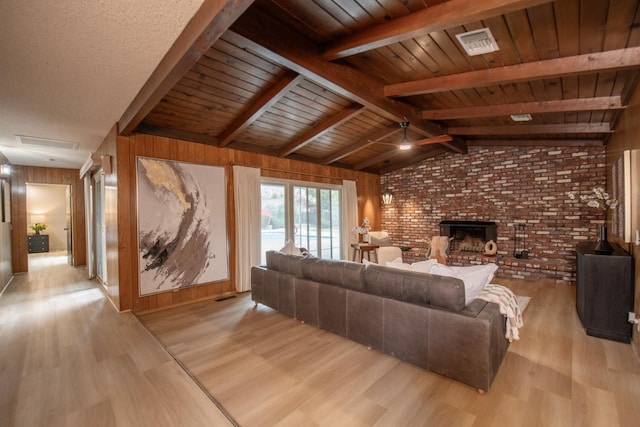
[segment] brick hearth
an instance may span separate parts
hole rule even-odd
[[[394,194],[392,205],[382,207],[382,229],[388,231],[394,245],[411,247],[415,249],[404,254],[407,262],[423,259],[431,237],[439,234],[438,224],[443,220],[495,221],[498,225],[498,254],[494,257],[485,257],[481,254],[465,253],[452,253],[448,264],[461,265],[497,262],[500,267],[498,276],[535,279],[550,278],[562,283],[571,283],[575,278],[575,261],[574,248],[578,241],[596,238],[598,227],[606,221],[603,214],[580,203],[569,201],[566,195],[568,191],[589,192],[595,186],[606,186],[605,147],[472,147],[464,154],[445,154],[427,160],[417,165],[382,175],[382,188],[389,188]],[[515,223],[524,223],[526,244],[530,259],[518,259],[513,256],[514,249]]]

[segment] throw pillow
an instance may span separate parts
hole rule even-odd
[[[431,268],[430,273],[438,275],[459,278],[464,282],[465,288],[465,304],[467,304],[476,297],[476,296],[491,280],[494,276],[498,266],[494,263],[479,266],[461,267],[455,267],[437,264]]]
[[[301,253],[299,249],[294,246],[294,244],[293,240],[288,240],[285,245],[281,250],[280,248],[280,252],[293,255],[301,255]]]
[[[476,272],[482,274],[486,274],[486,282],[483,287],[490,283],[494,277],[496,272],[499,267],[494,263],[490,263],[488,264],[468,266],[449,266],[454,271],[464,273]]]
[[[435,265],[437,264],[437,260],[433,259],[429,260],[416,262],[412,264],[411,265],[411,270],[424,273],[430,273],[431,268]]]
[[[411,265],[406,263],[403,263],[402,258],[403,257],[399,257],[391,261],[387,261],[385,266],[404,270],[411,270]]]

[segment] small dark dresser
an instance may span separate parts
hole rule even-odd
[[[41,234],[39,235],[28,235],[28,253],[38,253],[49,252],[49,236]]]
[[[577,257],[576,300],[577,312],[588,335],[622,342],[629,343],[632,335],[632,324],[628,322],[628,313],[633,310],[634,280],[634,264],[631,256],[617,245],[612,245],[615,249],[612,255],[600,255],[593,253],[597,242],[581,242],[576,246]]]

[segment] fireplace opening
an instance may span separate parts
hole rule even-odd
[[[497,242],[497,225],[495,222],[477,221],[460,221],[448,220],[440,222],[440,235],[450,237],[450,252],[462,252],[483,253],[486,243],[492,240]]]

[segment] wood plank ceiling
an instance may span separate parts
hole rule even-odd
[[[119,123],[122,133],[150,133],[254,152],[383,174],[446,151],[465,153],[468,145],[605,145],[638,80],[640,64],[639,0],[262,0],[252,1],[227,1],[226,11],[203,23],[191,36],[193,45],[175,62],[169,53],[157,74],[165,67],[165,80],[151,79]],[[466,55],[455,35],[489,27],[500,50],[475,56]],[[405,138],[414,145],[409,151],[398,149],[404,137],[400,122],[409,121]],[[531,121],[515,122],[511,114],[531,114]]]

